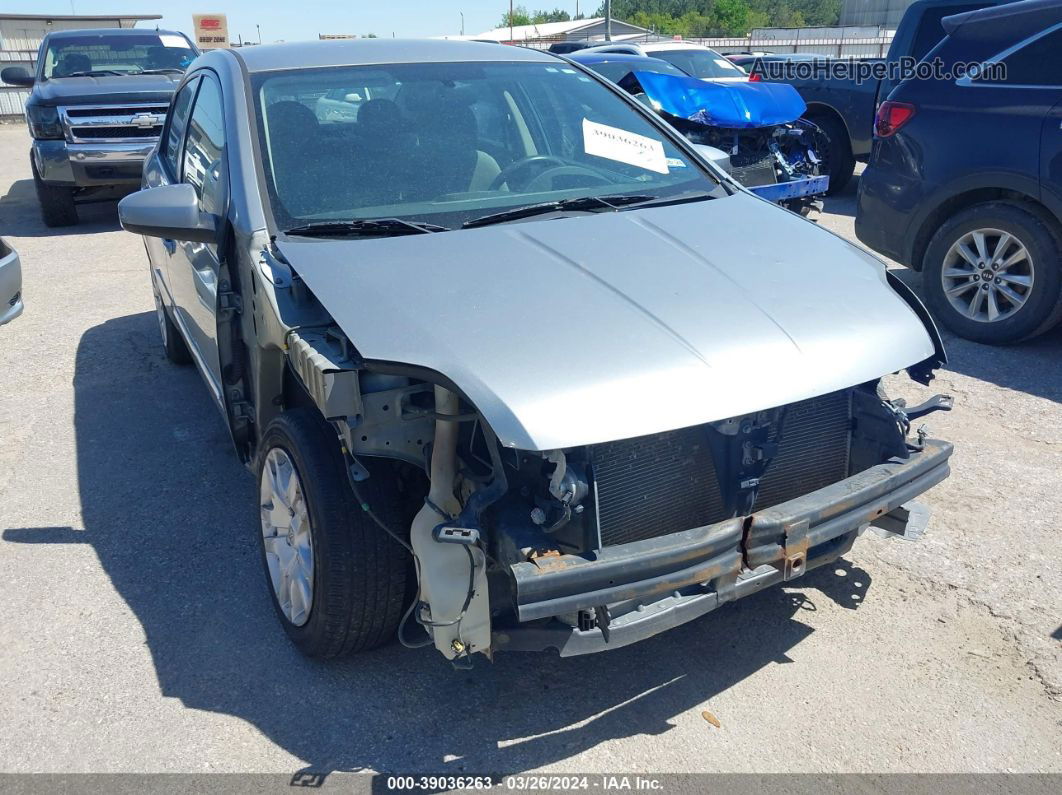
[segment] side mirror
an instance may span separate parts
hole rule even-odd
[[[34,81],[34,77],[26,68],[18,66],[4,68],[0,73],[0,80],[6,83],[17,86],[32,87]]]
[[[217,228],[212,218],[200,211],[196,191],[190,184],[181,183],[144,189],[123,198],[118,205],[119,220],[123,228],[136,234],[182,241],[209,243],[216,242]]]
[[[725,152],[717,148],[703,144],[692,144],[693,148],[706,160],[714,164],[729,175],[732,175],[732,166],[730,156]]]

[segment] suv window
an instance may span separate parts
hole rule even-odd
[[[1002,60],[1007,70],[1005,79],[999,82],[1013,85],[1036,86],[1062,86],[1062,28],[1057,28],[1051,32],[1041,36]]]
[[[192,78],[178,92],[174,100],[166,135],[163,157],[172,177],[179,178],[179,156],[188,114],[199,78]]]
[[[194,186],[199,197],[201,210],[220,216],[224,199],[225,170],[224,153],[225,148],[224,115],[220,88],[216,80],[204,76],[190,119],[183,158],[182,180]]]

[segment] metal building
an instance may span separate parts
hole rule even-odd
[[[115,27],[132,28],[137,22],[161,19],[161,15],[65,15],[9,14],[0,13],[0,67],[23,66],[31,71],[35,68],[38,49],[45,34],[54,30],[65,30]],[[0,84],[0,117],[23,116],[24,101],[29,97],[29,89]]]
[[[881,26],[885,28],[895,30],[906,10],[915,0],[843,0],[840,18],[840,26]]]

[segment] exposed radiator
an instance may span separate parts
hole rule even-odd
[[[726,519],[722,497],[704,426],[695,427],[592,446],[590,454],[597,497],[598,524],[603,546],[607,546],[656,537]],[[771,432],[780,449],[763,476],[755,508],[767,508],[843,479],[847,476],[851,417],[850,394],[847,390],[788,405],[779,440],[776,428]]]
[[[722,518],[722,499],[704,429],[700,426],[593,446],[590,453],[597,492],[598,520],[603,545],[614,545],[658,536],[711,523]]]

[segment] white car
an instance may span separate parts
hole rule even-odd
[[[21,295],[21,272],[19,255],[4,239],[0,237],[0,325],[4,325],[19,316],[23,310],[23,305]]]
[[[686,41],[663,41],[637,44],[627,43],[611,44],[580,50],[580,53],[593,52],[603,52],[622,53],[652,57],[667,61],[691,76],[715,82],[748,82],[748,74],[742,69],[717,52],[707,47]]]

